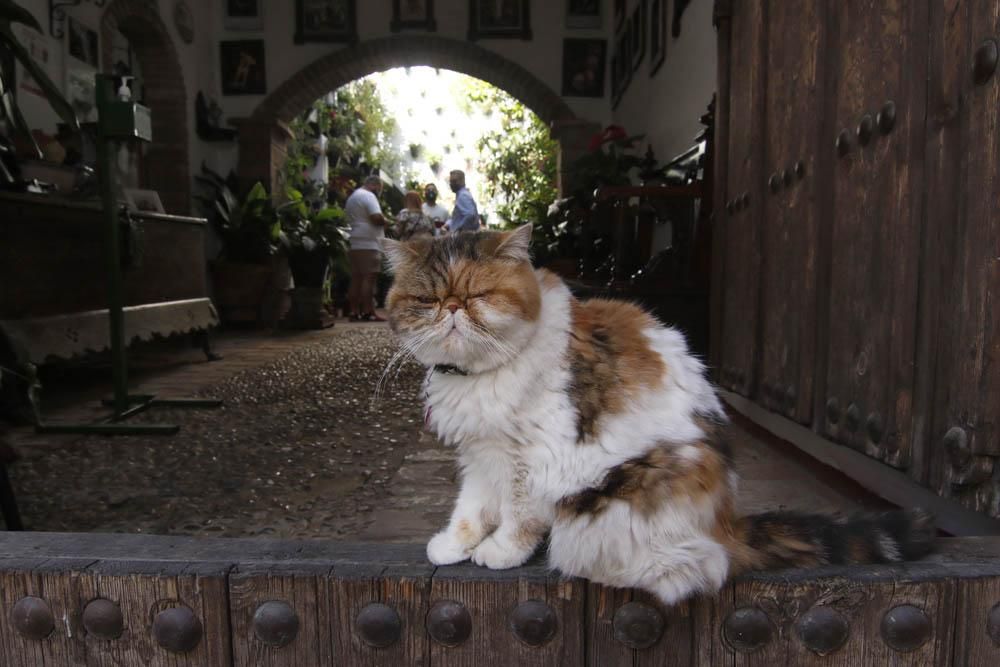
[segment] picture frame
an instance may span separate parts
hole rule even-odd
[[[631,66],[633,71],[638,70],[645,56],[646,18],[646,0],[641,0],[634,9],[626,27],[629,37],[631,48]]]
[[[313,42],[344,43],[353,43],[357,41],[357,23],[356,0],[295,0],[296,29],[293,41],[297,44]]]
[[[393,0],[393,15],[390,28],[393,33],[405,30],[422,30],[430,32],[436,32],[437,28],[434,12],[434,0]]]
[[[600,29],[602,24],[602,0],[566,0],[566,27],[570,29]]]
[[[223,95],[262,95],[267,93],[266,76],[266,56],[264,39],[220,41],[220,62],[221,86]]]
[[[99,69],[99,58],[100,54],[98,33],[73,17],[68,15],[66,34],[66,52],[75,59],[95,69]]]
[[[584,39],[568,38],[563,40],[562,85],[562,95],[570,97],[586,97],[599,98],[604,97],[607,41],[603,39]]]
[[[611,67],[612,73],[612,109],[616,109],[631,82],[632,72],[632,51],[630,30],[624,29],[619,35],[614,48]]]
[[[650,0],[648,23],[649,23],[649,41],[650,61],[649,76],[654,76],[665,61],[668,41],[667,37],[668,15],[666,0]]]
[[[222,5],[224,14],[223,19],[224,28],[231,31],[263,31],[264,25],[263,8],[264,0],[223,0]]]
[[[122,190],[129,210],[134,212],[151,213],[157,213],[164,214],[165,210],[157,192],[153,190],[134,189],[126,188]]]
[[[532,33],[530,22],[530,0],[470,0],[470,21],[468,35],[469,41],[474,41],[484,38],[500,38],[532,40]]]

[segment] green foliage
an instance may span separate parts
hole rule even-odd
[[[230,261],[259,263],[264,261],[278,250],[281,230],[271,199],[263,185],[259,181],[250,190],[242,204],[236,204],[232,198],[221,198],[215,202],[215,210],[211,219],[222,240],[221,257]]]
[[[328,267],[332,261],[335,267],[345,261],[349,250],[349,228],[342,208],[334,204],[317,211],[313,208],[300,191],[290,188],[285,192],[286,200],[275,210],[280,232],[280,244],[287,255],[296,286],[322,286],[329,281]]]
[[[471,80],[463,97],[467,112],[479,111],[485,115],[500,114],[500,129],[486,134],[478,141],[477,148],[481,152],[486,196],[497,200],[497,215],[509,225],[515,225],[537,219],[537,207],[548,207],[557,196],[556,181],[556,167],[557,143],[550,136],[548,129],[539,117],[506,92],[482,81]]]

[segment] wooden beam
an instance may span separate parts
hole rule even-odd
[[[970,510],[919,485],[906,475],[856,451],[830,442],[807,428],[769,411],[742,396],[720,389],[723,400],[734,410],[780,439],[798,448],[820,462],[837,470],[875,494],[901,507],[922,507],[934,513],[940,529],[953,536],[1000,535],[1000,521]]]

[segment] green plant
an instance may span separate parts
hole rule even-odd
[[[288,189],[286,193],[286,201],[279,205],[275,211],[280,228],[279,237],[280,245],[287,255],[296,286],[321,287],[327,277],[327,269],[330,263],[345,262],[349,248],[349,229],[343,209],[339,205],[333,204],[316,211],[298,190]]]
[[[242,203],[239,204],[227,186],[220,189],[218,195],[212,204],[210,219],[223,242],[219,258],[237,262],[263,263],[278,250],[281,230],[271,199],[263,185],[259,181],[250,190]]]
[[[623,127],[611,125],[590,139],[588,152],[572,163],[569,168],[571,194],[580,199],[584,206],[592,202],[594,190],[602,186],[622,186],[632,184],[631,172],[642,164],[640,157],[629,152],[635,148],[636,143],[642,139],[643,135],[628,136]]]

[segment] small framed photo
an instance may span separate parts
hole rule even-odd
[[[223,5],[225,14],[223,24],[227,30],[240,31],[262,31],[264,26],[263,15],[263,0],[224,0]]]
[[[357,41],[356,0],[296,0],[296,29],[294,40],[297,44],[309,42],[339,42],[352,43]]]
[[[606,49],[606,39],[564,39],[562,74],[562,95],[581,97],[604,97]]]
[[[649,15],[649,38],[650,60],[650,76],[654,76],[662,65],[666,58],[668,14],[666,0],[651,0]]]
[[[393,0],[393,17],[390,26],[391,32],[398,32],[409,29],[423,30],[431,32],[436,31],[436,22],[434,16],[434,0]]]
[[[645,1],[641,1],[634,9],[627,28],[631,45],[631,66],[634,71],[638,69],[645,55],[645,32],[646,24]]]
[[[220,54],[222,91],[224,95],[261,95],[267,92],[266,79],[265,40],[240,40],[238,41],[220,41]]]
[[[96,69],[99,69],[99,39],[97,31],[86,26],[70,16],[67,22],[67,50],[70,55],[80,61]]]
[[[601,0],[567,0],[567,17],[566,22],[567,28],[574,29],[598,29],[602,26],[601,6],[602,4]]]
[[[127,188],[123,190],[127,206],[131,211],[153,213],[166,213],[157,192],[152,190],[130,189]]]
[[[470,22],[468,38],[473,41],[483,38],[511,38],[529,40],[533,38],[530,23],[530,0],[470,0]]]

